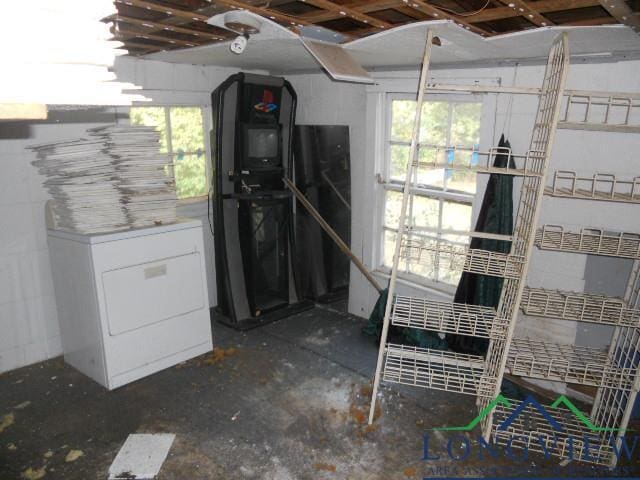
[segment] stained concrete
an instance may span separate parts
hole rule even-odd
[[[532,454],[522,461],[480,459],[476,448],[467,460],[448,460],[445,434],[431,432],[430,456],[439,455],[442,459],[423,461],[423,436],[432,427],[464,424],[476,415],[472,397],[394,386],[383,386],[380,409],[373,427],[365,423],[377,350],[372,340],[360,333],[363,320],[324,306],[243,334],[214,323],[214,345],[224,349],[151,376],[110,393],[69,366],[59,358],[0,375],[0,426],[4,415],[12,413],[15,422],[0,432],[0,479],[18,479],[28,468],[45,470],[45,479],[104,479],[109,466],[129,433],[176,433],[176,439],[158,478],[162,480],[177,479],[402,479],[438,476],[599,476],[625,473],[598,470],[573,464],[561,469],[557,460],[545,460]],[[83,455],[72,462],[64,462],[70,450],[81,450]],[[457,456],[461,450],[459,440],[451,451]]]

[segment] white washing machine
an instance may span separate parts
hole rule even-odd
[[[106,234],[86,235],[49,229],[48,238],[59,322],[65,361],[109,389],[113,389],[212,350],[212,340],[205,267],[202,223],[198,220],[185,219],[173,224]]]

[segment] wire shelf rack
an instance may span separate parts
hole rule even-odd
[[[635,371],[633,367],[616,366],[605,351],[597,349],[572,345],[555,344],[527,339],[517,339],[513,338],[510,348],[506,366],[506,371],[512,375],[593,386],[620,389],[631,389]]]
[[[552,185],[546,187],[545,194],[552,196],[559,197],[630,203],[640,203],[640,176],[635,177],[631,180],[620,180],[614,174],[597,173],[592,176],[578,176],[576,172],[570,171],[556,171],[554,176]]]
[[[447,302],[436,302],[418,298],[395,295],[391,321],[393,325],[415,328],[445,333],[459,334],[485,338],[505,338],[508,325],[508,320],[496,318],[495,309],[489,307]]]
[[[382,379],[389,382],[471,395],[492,395],[495,382],[483,377],[484,359],[478,356],[422,348],[411,346],[388,343],[386,349],[386,355]]]
[[[568,409],[564,405],[555,407],[549,406],[543,406],[547,413],[562,426],[562,431],[555,429],[536,407],[529,405],[505,428],[500,429],[504,422],[514,413],[520,402],[516,400],[510,400],[511,407],[499,403],[493,412],[494,418],[491,434],[497,444],[531,451],[564,459],[570,458],[600,465],[609,466],[614,453],[610,441],[611,433],[599,432],[594,432]],[[587,436],[588,444],[584,441]]]
[[[451,269],[467,272],[498,277],[516,279],[521,278],[525,260],[524,256],[507,254],[479,249],[471,249],[467,246],[424,238],[412,238],[403,240],[399,257],[415,262],[428,263],[441,266],[445,265]]]
[[[640,99],[635,96],[614,94],[610,95],[594,92],[571,91],[564,99],[564,113],[557,128],[607,131],[627,133],[640,133]]]
[[[640,235],[635,233],[617,232],[606,232],[602,229],[582,229],[579,233],[567,231],[562,226],[554,225],[545,225],[537,231],[535,241],[537,246],[542,249],[560,251],[618,257],[636,259],[640,259]]]
[[[494,147],[484,150],[473,148],[457,146],[446,146],[426,144],[420,144],[420,150],[422,158],[417,164],[418,169],[445,169],[457,171],[466,171],[490,174],[503,174],[516,176],[539,177],[543,175],[545,158],[544,151],[530,150],[523,155],[513,153],[512,148],[502,147]],[[497,167],[492,164],[496,155],[502,155],[507,157],[506,167]],[[515,167],[508,167],[512,162]]]
[[[525,287],[521,302],[521,308],[525,314],[549,318],[588,322],[616,326],[640,327],[640,309],[630,308],[623,299],[599,295],[537,288]]]

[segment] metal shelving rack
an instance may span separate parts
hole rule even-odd
[[[631,414],[640,383],[640,234],[587,228],[575,233],[557,225],[537,225],[543,196],[640,204],[640,177],[619,180],[614,174],[596,173],[589,177],[570,171],[556,171],[550,187],[545,181],[556,128],[629,133],[640,133],[640,94],[564,90],[569,60],[567,34],[559,35],[551,48],[541,88],[444,85],[426,84],[433,36],[429,31],[418,91],[418,105],[422,104],[425,90],[484,92],[539,95],[539,103],[529,151],[519,156],[508,149],[492,148],[482,151],[449,147],[420,145],[421,149],[432,150],[419,161],[417,134],[420,130],[421,108],[417,109],[407,171],[373,391],[369,420],[371,424],[380,380],[475,396],[478,410],[484,412],[498,395],[504,374],[598,387],[594,405],[585,424],[565,403],[546,406],[563,428],[558,432],[531,405],[504,430],[500,425],[514,412],[519,402],[499,403],[481,422],[483,436],[498,443],[565,458],[571,450],[575,459],[613,467]],[[449,232],[458,235],[511,241],[510,253],[491,252],[425,238],[424,230],[408,223],[406,214],[421,170],[438,168],[513,175],[523,178],[513,235],[498,235],[479,232]],[[604,255],[635,260],[624,298],[528,287],[525,282],[534,245],[540,249],[579,254]],[[504,278],[498,309],[395,295],[399,260],[444,265],[468,272]],[[613,326],[614,331],[608,351],[512,337],[519,310],[532,316]],[[490,339],[486,357],[387,343],[389,325]],[[451,150],[470,150],[482,161],[464,164],[449,163]],[[505,154],[516,162],[516,168],[494,168],[490,160],[497,154]],[[612,446],[609,436],[616,436]],[[589,445],[582,441],[587,434]]]
[[[569,57],[567,35],[562,33],[552,45],[539,95],[539,104],[529,150],[519,156],[508,149],[492,148],[475,154],[484,161],[460,165],[447,162],[452,146],[420,146],[430,151],[429,160],[418,160],[418,137],[422,109],[417,109],[410,150],[391,274],[374,383],[369,422],[373,420],[380,380],[415,386],[442,390],[475,396],[481,411],[498,395],[507,362],[507,357],[535,239],[535,230],[543,197],[551,147],[559,119]],[[407,223],[407,211],[421,170],[435,168],[459,169],[481,173],[499,173],[522,177],[522,186],[513,235],[499,235],[480,232],[455,232],[469,237],[499,239],[511,241],[510,253],[501,253],[441,242],[419,236],[420,230]],[[397,269],[401,261],[443,263],[468,272],[504,278],[501,299],[497,309],[454,303],[436,302],[396,295]],[[405,326],[439,332],[459,333],[490,339],[486,357],[387,343],[389,325]],[[418,91],[417,106],[423,103],[431,52],[432,33],[428,32]],[[491,165],[492,158],[498,153],[509,156],[516,168],[496,168]],[[493,414],[483,420],[483,432],[486,438],[490,434]]]

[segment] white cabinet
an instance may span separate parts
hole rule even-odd
[[[48,238],[65,361],[109,389],[113,389],[211,350],[212,344],[205,268],[202,223],[197,220],[182,220],[175,224],[99,235],[85,235],[49,229]]]

